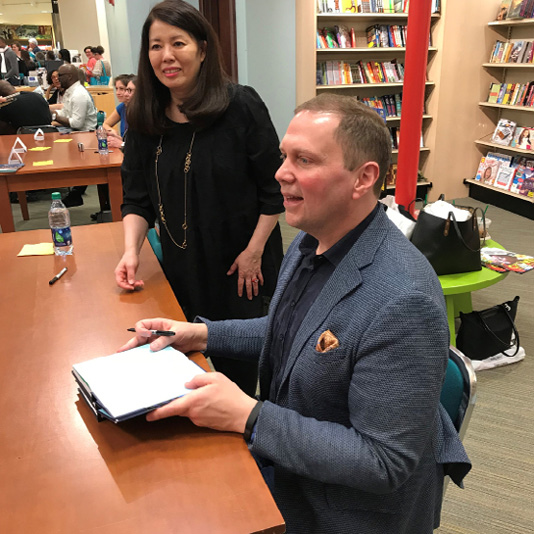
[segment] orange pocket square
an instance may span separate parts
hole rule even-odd
[[[321,353],[325,353],[338,347],[339,347],[339,341],[335,335],[329,330],[325,330],[320,336],[318,342],[316,346],[316,350]]]

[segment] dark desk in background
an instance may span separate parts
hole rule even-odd
[[[12,534],[188,534],[284,533],[284,522],[241,436],[197,428],[188,419],[172,418],[151,424],[140,418],[117,425],[107,421],[99,423],[78,395],[70,369],[73,363],[115,352],[131,335],[125,330],[142,317],[157,316],[179,318],[183,315],[148,243],[143,246],[139,273],[147,289],[130,294],[116,287],[113,271],[123,251],[122,224],[114,223],[73,227],[74,256],[16,257],[23,244],[51,241],[49,229],[0,234],[0,323],[1,327],[0,372],[0,532]],[[66,265],[68,272],[51,287],[47,282]],[[206,367],[205,357],[197,353],[192,359]]]

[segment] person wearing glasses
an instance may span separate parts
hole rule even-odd
[[[120,122],[120,137],[123,137],[128,127],[126,116],[126,109],[131,97],[135,90],[135,82],[137,77],[132,74],[121,74],[116,77],[114,81],[116,96],[119,104],[116,108],[105,121],[103,125],[109,135],[117,134],[113,128],[116,124]]]

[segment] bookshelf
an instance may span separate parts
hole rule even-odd
[[[408,13],[317,13],[316,2],[297,0],[297,43],[310,43],[307,47],[299,45],[297,49],[297,104],[324,92],[332,92],[354,96],[360,99],[382,99],[387,96],[401,95],[403,87],[402,77],[397,81],[382,80],[370,84],[368,79],[363,83],[334,83],[317,84],[318,65],[329,63],[346,63],[351,64],[373,62],[379,63],[392,62],[404,63],[406,50],[405,46],[379,46],[371,48],[367,46],[367,28],[376,25],[387,26],[407,26]],[[349,33],[353,27],[355,41],[350,48],[318,48],[317,43],[317,29],[345,26]],[[425,109],[422,131],[423,145],[420,149],[420,169],[424,169],[425,162],[433,148],[426,143],[426,135],[433,121],[432,113]],[[399,130],[400,126],[400,115],[396,112],[385,117],[387,127]],[[417,195],[424,197],[432,186],[431,180],[418,181]],[[429,79],[426,84],[425,103],[429,98],[435,86],[434,82]],[[429,63],[438,51],[437,46],[429,46]],[[432,14],[431,34],[436,23],[440,18],[439,14]],[[398,149],[392,148],[392,163],[396,166]],[[394,194],[395,185],[388,185],[385,190],[389,194]],[[400,45],[405,44],[397,40],[396,44]],[[392,133],[396,143],[396,134]]]
[[[463,181],[469,188],[469,195],[474,198],[483,202],[490,203],[534,220],[534,198],[515,193],[472,179],[467,179]],[[485,101],[478,104],[491,122],[490,126],[495,127],[502,117],[516,122],[518,126],[534,127],[534,107],[514,104],[495,103]],[[481,67],[495,79],[496,83],[519,84],[526,84],[534,79],[534,63],[490,62],[484,62]],[[534,19],[492,21],[487,25],[493,35],[493,41],[528,40],[534,40]],[[504,146],[491,141],[492,132],[475,140],[475,144],[483,157],[489,152],[498,152],[514,156],[522,155],[534,160],[534,151],[508,146]]]

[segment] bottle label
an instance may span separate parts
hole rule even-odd
[[[51,229],[52,233],[53,242],[55,247],[70,247],[72,244],[71,227],[66,227],[64,228],[55,228]]]
[[[98,139],[98,150],[100,151],[104,151],[108,150],[108,143],[107,138],[102,138],[104,139]]]

